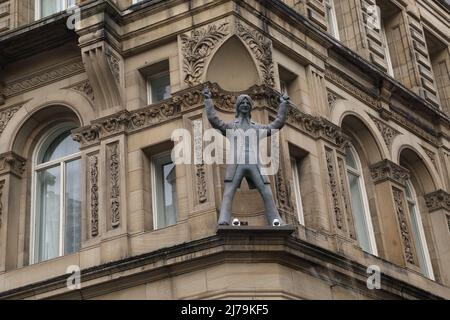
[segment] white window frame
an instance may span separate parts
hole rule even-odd
[[[366,190],[365,187],[364,178],[361,164],[359,156],[354,146],[351,143],[348,147],[356,163],[357,170],[351,167],[346,164],[347,175],[349,171],[350,172],[358,177],[359,181],[360,190],[363,203],[364,211],[364,216],[368,233],[369,243],[371,252],[370,253],[378,257],[378,254],[376,242],[372,223],[371,219]],[[351,193],[350,187],[349,192]],[[352,196],[350,193],[350,197]]]
[[[334,0],[325,0],[324,2],[328,19],[328,23],[331,30],[328,30],[331,32],[329,32],[336,40],[340,40],[338,23],[337,22],[337,18],[335,9]]]
[[[394,77],[394,72],[391,58],[390,54],[386,35],[385,26],[384,22],[381,16],[379,17],[380,21],[380,33],[382,40],[382,44],[384,51],[386,60],[387,68],[387,73],[392,77]]]
[[[58,0],[58,3],[60,7],[57,12],[61,12],[68,9],[69,8],[76,5],[76,1],[74,0]],[[36,21],[43,18],[41,15],[41,0],[35,0],[35,19]]]
[[[405,195],[408,205],[408,209],[411,219],[415,219],[411,222],[416,224],[419,234],[414,234],[416,241],[419,241],[422,248],[418,248],[416,243],[416,251],[423,249],[422,252],[425,262],[424,260],[425,266],[420,266],[424,275],[431,279],[431,280],[435,280],[434,274],[429,253],[429,251],[424,231],[417,199],[417,196],[413,185],[410,180],[406,180],[406,188],[408,188],[410,193],[412,197],[409,197],[406,191]],[[414,213],[410,212],[410,203],[414,208]],[[411,229],[414,233],[414,228]],[[421,254],[418,251],[417,254]],[[423,270],[422,268],[426,268]]]
[[[64,255],[64,243],[65,237],[64,233],[65,229],[65,186],[66,182],[65,171],[66,163],[77,160],[81,160],[81,152],[76,153],[65,157],[54,160],[41,164],[37,164],[42,149],[47,147],[60,135],[74,125],[71,123],[64,123],[56,126],[39,140],[33,153],[32,160],[32,177],[31,181],[32,185],[31,196],[31,215],[30,248],[30,264],[44,262],[36,260],[35,253],[36,218],[37,210],[36,204],[37,196],[36,183],[37,185],[37,173],[42,170],[49,169],[53,167],[60,166],[60,207],[59,246],[59,257]]]
[[[291,159],[291,163],[292,175],[294,187],[295,200],[297,211],[298,222],[305,227],[303,206],[301,196],[300,179],[299,168],[300,162],[297,158],[293,157]]]
[[[158,206],[157,188],[156,173],[156,164],[160,159],[165,158],[171,155],[171,151],[166,151],[151,157],[151,182],[152,204],[153,226],[153,230],[157,230],[172,226],[172,225],[161,226],[163,227],[158,226],[158,212],[157,214]],[[177,200],[178,202],[178,197],[172,200],[177,203],[176,207],[177,213],[177,221],[179,218],[178,205]],[[175,168],[176,166],[174,162]]]
[[[148,105],[150,105],[159,102],[153,102],[152,94],[152,90],[151,81],[153,80],[167,75],[169,78],[169,85],[171,89],[171,97],[172,95],[172,89],[170,81],[170,73],[168,69],[167,71],[163,71],[156,74],[153,74],[146,77],[147,89],[147,101]]]

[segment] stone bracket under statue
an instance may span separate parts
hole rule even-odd
[[[235,218],[232,222],[232,205],[234,197],[244,177],[252,187],[257,189],[263,198],[268,225],[272,227],[281,227],[285,224],[278,211],[270,186],[270,182],[267,176],[263,174],[264,170],[259,161],[255,163],[251,162],[227,164],[223,198],[218,222],[219,226],[226,226],[243,228],[240,221]],[[250,96],[244,94],[239,96],[236,101],[235,108],[236,112],[234,121],[228,123],[219,118],[215,110],[210,90],[207,86],[203,92],[205,99],[205,105],[207,117],[212,127],[219,131],[222,135],[226,136],[228,131],[245,131],[252,129],[259,133],[264,131],[264,137],[269,136],[275,130],[280,130],[285,124],[290,104],[288,95],[283,95],[280,99],[280,104],[278,113],[276,119],[267,125],[255,123],[251,119],[251,114],[253,107],[253,102]],[[249,153],[253,152],[254,147],[235,143],[234,139],[229,139],[230,145],[235,154],[245,154],[245,160],[252,158]],[[257,134],[257,144],[261,135]]]

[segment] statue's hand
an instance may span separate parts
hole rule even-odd
[[[205,99],[211,99],[212,97],[212,95],[208,87],[206,86],[203,91],[203,96],[204,94]]]
[[[290,102],[290,98],[286,93],[284,94],[280,97],[280,102],[283,103],[288,103]]]

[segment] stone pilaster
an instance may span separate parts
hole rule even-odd
[[[383,247],[384,258],[398,265],[405,266],[413,269],[417,269],[417,259],[415,255],[414,241],[411,232],[411,227],[407,210],[406,199],[404,193],[404,188],[405,182],[409,177],[409,172],[410,171],[386,159],[375,164],[370,167],[371,176],[375,185],[375,189],[378,212],[377,216],[380,227],[381,242]]]
[[[434,246],[436,250],[436,254],[438,258],[436,262],[439,268],[440,281],[447,286],[450,285],[450,252],[449,248],[450,244],[450,194],[443,190],[439,190],[425,195],[425,202],[430,215],[431,227],[433,234]]]

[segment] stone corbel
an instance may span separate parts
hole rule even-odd
[[[429,212],[433,212],[442,209],[450,213],[450,194],[444,190],[440,189],[440,190],[435,191],[424,196],[427,208],[428,208]]]
[[[387,159],[385,159],[375,164],[370,166],[371,176],[375,184],[377,184],[387,180],[389,180],[401,186],[404,186],[406,181],[410,177],[409,171],[405,168],[398,165]]]
[[[26,159],[25,159],[18,155],[13,152],[6,152],[8,153],[1,154],[0,157],[0,175],[10,174],[10,173],[15,175],[19,177],[21,177],[25,171]]]
[[[100,30],[94,35],[86,35],[80,38],[79,42],[82,49],[82,57],[88,77],[93,90],[96,102],[97,111],[100,116],[105,116],[118,111],[122,109],[125,104],[123,84],[123,59],[119,53],[112,48],[109,44],[104,41],[102,35],[104,31]]]

